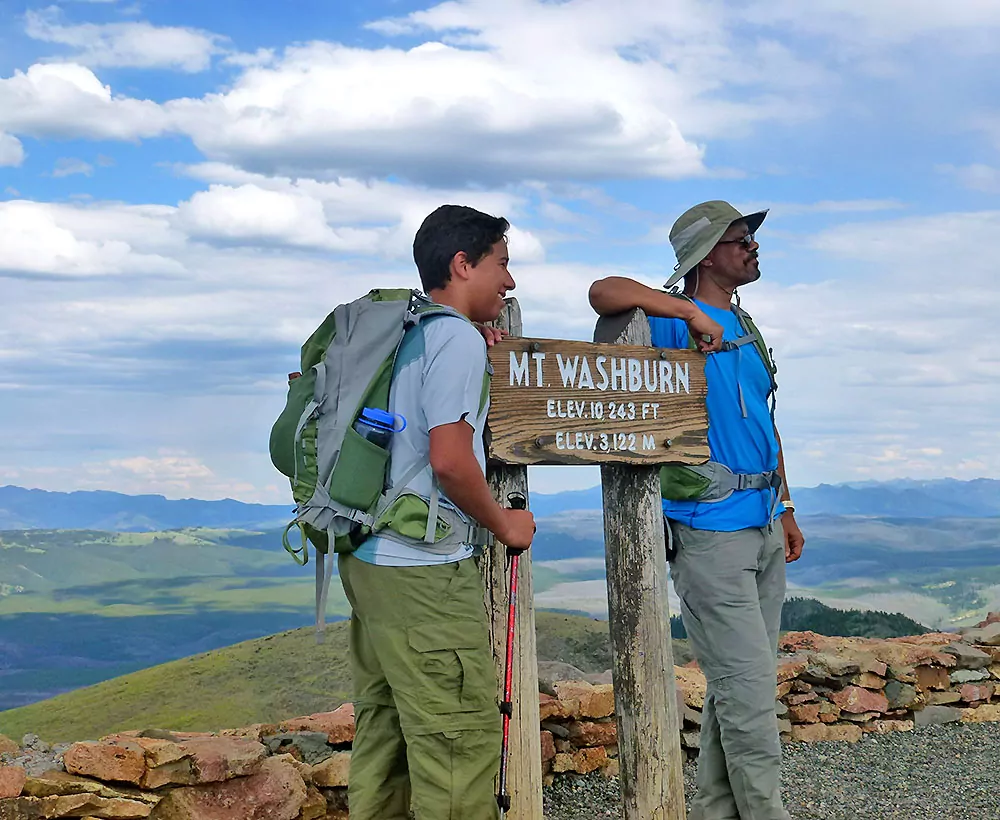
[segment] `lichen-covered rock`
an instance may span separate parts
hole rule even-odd
[[[349,743],[353,741],[355,736],[355,724],[354,707],[352,703],[348,702],[331,712],[318,713],[289,720],[283,721],[279,728],[284,732],[322,732],[327,735],[329,743],[336,745]]]
[[[348,785],[351,758],[351,752],[337,752],[322,762],[312,767],[311,772],[311,779],[315,785],[323,788],[344,787]]]
[[[25,769],[17,766],[0,766],[0,799],[15,798],[21,795],[27,776]]]
[[[881,713],[889,710],[889,705],[886,696],[881,692],[871,690],[856,686],[850,686],[841,691],[832,693],[830,699],[845,712],[856,714],[872,711]]]
[[[68,772],[104,781],[130,783],[134,785],[140,785],[146,772],[145,749],[135,741],[122,739],[108,742],[82,742],[73,744],[64,754],[64,764]]]
[[[150,815],[151,820],[295,820],[307,799],[307,788],[301,776],[294,767],[284,762],[272,758],[264,761],[254,774],[237,779],[192,786],[184,786],[171,789]]]

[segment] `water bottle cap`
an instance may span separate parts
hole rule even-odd
[[[395,425],[395,418],[394,414],[375,408],[364,407],[360,418],[365,422],[373,426],[383,428],[391,431]]]

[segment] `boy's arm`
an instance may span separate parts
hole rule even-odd
[[[437,481],[447,497],[461,510],[491,531],[506,546],[517,549],[525,549],[530,546],[534,533],[534,517],[529,511],[502,508],[495,500],[474,453],[473,446],[474,428],[464,420],[435,427],[430,430],[430,462]]]
[[[701,352],[713,352],[721,349],[723,328],[709,317],[693,302],[653,289],[633,280],[623,277],[612,276],[594,282],[589,291],[590,304],[600,316],[612,315],[636,308],[642,309],[647,316],[682,319],[687,325]],[[711,341],[705,341],[704,336],[708,336]]]

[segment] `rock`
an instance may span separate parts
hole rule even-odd
[[[901,666],[889,666],[887,673],[889,677],[903,683],[914,684],[918,682],[916,670],[922,667],[915,667],[906,665]],[[949,656],[947,656],[951,661],[955,660]],[[944,685],[948,686],[947,680]],[[941,667],[932,667],[935,668],[943,668]]]
[[[809,656],[810,674],[815,674],[814,669],[818,667],[821,671],[816,677],[835,678],[855,674],[861,672],[859,663],[852,658],[817,652]]]
[[[684,705],[681,711],[684,723],[700,727],[702,723],[702,714],[700,711],[691,708]]]
[[[858,713],[842,712],[841,718],[852,723],[862,724],[880,717],[882,713],[873,711]]]
[[[614,715],[615,704],[613,686],[609,684],[598,684],[593,687],[591,695],[585,702],[581,702],[581,713],[582,717],[602,718]]]
[[[919,695],[916,688],[909,684],[904,684],[892,679],[885,686],[884,692],[888,701],[890,709],[904,709],[913,706],[919,699]]]
[[[556,753],[553,734],[548,731],[540,731],[540,737],[541,759],[543,765],[547,763],[555,757]]]
[[[700,670],[683,667],[675,667],[676,685],[683,693],[684,703],[693,709],[701,710],[704,705],[707,683],[704,675]]]
[[[0,754],[12,754],[20,751],[20,745],[8,737],[0,733]]]
[[[681,732],[681,745],[685,748],[695,750],[700,749],[700,732]]]
[[[0,820],[41,820],[45,818],[106,818],[114,820],[139,820],[150,816],[151,810],[150,806],[143,802],[114,798],[106,798],[91,794],[78,794],[63,796],[51,796],[42,798],[30,797],[21,797],[0,803]]]
[[[975,670],[969,669],[958,669],[950,674],[951,683],[962,684],[986,680],[990,678],[990,673],[985,669],[979,669]]]
[[[872,711],[881,713],[888,710],[888,700],[882,692],[876,692],[856,686],[850,686],[841,691],[832,693],[830,699],[845,712],[856,714]]]
[[[960,642],[955,642],[943,647],[941,651],[956,658],[958,669],[980,669],[989,665],[992,661],[991,655],[979,649]]]
[[[573,770],[573,758],[572,754],[566,753],[557,753],[553,759],[552,770],[555,773],[563,773]]]
[[[858,742],[862,736],[862,732],[861,727],[848,724],[839,724],[825,727],[828,729],[827,739],[831,741],[850,742]]]
[[[936,666],[921,665],[915,668],[917,686],[921,691],[940,690],[944,690],[948,688],[951,682],[949,676],[948,670],[942,667]]]
[[[788,695],[791,691],[792,685],[792,681],[787,681],[777,685],[776,690],[776,700],[780,700]]]
[[[344,787],[348,786],[351,756],[351,752],[342,751],[334,753],[331,757],[312,767],[311,774],[312,781],[315,785],[323,788]]]
[[[328,815],[327,810],[328,808],[325,796],[314,786],[307,786],[306,797],[300,809],[300,814],[296,820],[326,820]]]
[[[613,685],[613,671],[609,669],[602,672],[587,674],[583,679],[595,685]]]
[[[787,700],[788,706],[800,706],[805,704],[818,702],[819,696],[814,692],[808,692],[810,693],[792,695],[788,696]]]
[[[355,733],[354,710],[353,703],[348,702],[331,712],[318,713],[308,716],[296,718],[282,722],[278,727],[284,732],[321,732],[327,734],[328,742],[335,745],[349,743],[354,740]]]
[[[996,663],[989,666],[988,670],[992,678],[1000,680],[1000,663]]]
[[[617,727],[614,722],[598,723],[581,721],[569,725],[570,737],[577,747],[588,747],[613,745],[617,743]]]
[[[961,702],[961,696],[959,692],[949,691],[940,692],[932,692],[928,697],[928,703],[931,705],[945,705]]]
[[[791,682],[792,687],[791,691],[797,694],[809,693],[813,691],[813,685],[803,680],[797,679]]]
[[[971,703],[979,701],[987,701],[991,698],[995,691],[995,687],[992,683],[978,684],[969,683],[962,686],[960,690],[960,695],[962,702]]]
[[[957,722],[962,720],[963,710],[958,708],[940,705],[930,705],[914,713],[914,723],[916,727],[920,727]]]
[[[565,703],[555,697],[544,693],[540,693],[539,698],[540,720],[561,719],[568,719],[579,716],[579,701],[574,701],[573,704]]]
[[[102,797],[135,800],[154,805],[161,799],[162,795],[125,785],[113,786],[94,780],[77,776],[61,770],[50,770],[35,776],[29,775],[24,785],[23,794],[35,797],[61,796],[83,794],[94,794]]]
[[[775,705],[775,713],[777,717],[785,717],[788,713],[788,706],[780,700],[776,700]]]
[[[789,707],[789,717],[793,724],[811,724],[820,722],[820,703],[812,703],[810,704],[793,705]]]
[[[573,771],[582,774],[588,774],[607,765],[609,759],[606,750],[602,747],[589,748],[581,749],[572,756],[573,764]]]
[[[812,724],[806,724],[792,725],[791,730],[791,736],[794,741],[811,743],[826,740],[828,739],[829,732],[831,727],[821,723],[816,723]]]
[[[789,734],[792,729],[792,724],[790,720],[784,719],[778,719],[778,730],[780,734]]]
[[[267,754],[265,747],[256,741],[239,737],[209,737],[194,737],[176,744],[165,741],[137,739],[137,743],[152,747],[147,752],[147,769],[141,780],[141,785],[148,789],[160,788],[166,785],[193,785],[219,782],[253,773]],[[153,754],[158,765],[149,765]]]
[[[295,820],[307,799],[307,789],[301,776],[291,765],[272,758],[264,761],[255,773],[239,779],[171,789],[150,815],[151,820]]]
[[[70,773],[88,776],[101,781],[124,782],[140,785],[146,772],[145,751],[136,741],[122,740],[111,742],[83,742],[74,744],[64,753],[64,765]]]
[[[324,732],[285,732],[262,737],[261,741],[272,754],[291,753],[292,748],[298,753],[297,757],[304,762],[313,765],[321,762],[330,756],[333,751],[328,743],[328,735]]]
[[[831,724],[837,722],[841,716],[842,711],[838,705],[825,700],[820,702],[819,707],[819,720],[824,723]]]
[[[540,690],[555,695],[554,683],[558,682],[584,680],[587,673],[570,664],[557,661],[538,661],[537,665]]]
[[[962,710],[962,721],[968,723],[974,723],[993,722],[1000,721],[1000,704],[985,704],[975,708],[966,709]]]
[[[852,683],[863,688],[875,690],[880,690],[885,688],[886,682],[884,678],[871,672],[862,672],[852,678]]]
[[[874,720],[869,723],[865,724],[861,727],[863,732],[867,733],[882,734],[887,734],[895,732],[904,732],[913,731],[914,727],[914,721],[910,720]]]
[[[888,664],[871,657],[867,657],[861,663],[861,671],[872,673],[880,677],[885,678],[888,673]]]
[[[964,630],[962,630],[964,639],[970,643],[985,646],[1000,646],[1000,622],[993,622],[981,627]]]
[[[608,763],[603,766],[600,771],[603,776],[609,779],[617,778],[620,773],[620,764],[618,760],[609,760]]]
[[[21,795],[27,776],[25,769],[18,766],[0,766],[0,799],[15,798]]]

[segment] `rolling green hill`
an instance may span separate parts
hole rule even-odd
[[[51,743],[90,739],[120,730],[156,728],[195,731],[205,731],[269,722],[335,708],[350,697],[350,674],[347,658],[347,621],[328,625],[325,642],[317,647],[312,629],[303,628],[253,640],[146,669],[16,709],[0,712],[0,733],[15,738],[32,731]],[[541,612],[536,613],[540,657],[571,663],[587,672],[604,671],[610,664],[607,623],[580,616]]]

